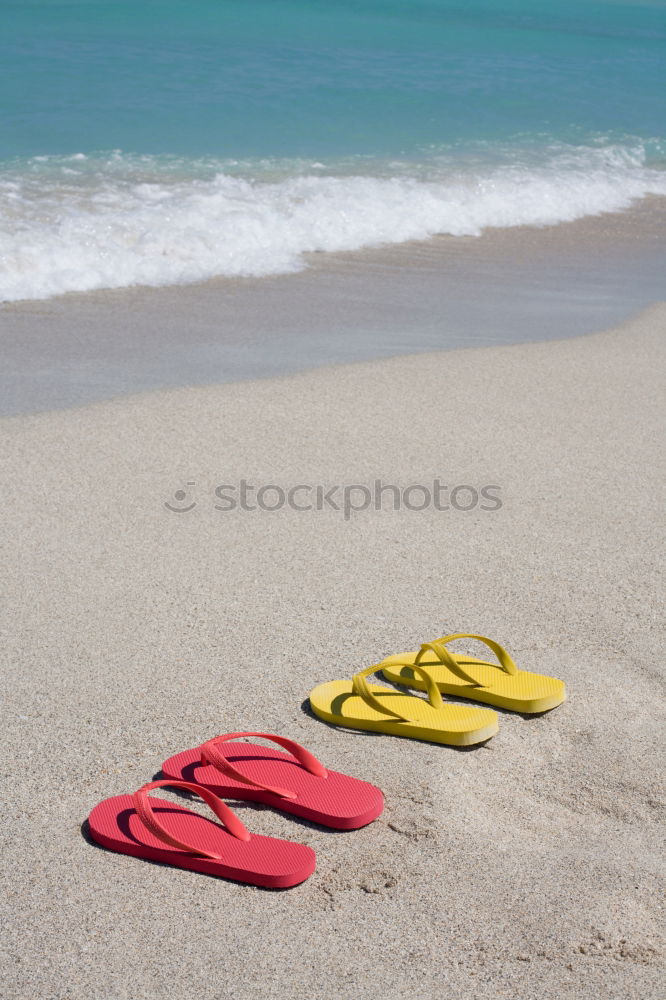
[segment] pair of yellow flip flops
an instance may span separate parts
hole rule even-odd
[[[505,649],[493,640],[477,634],[455,633],[422,645],[419,651],[395,655],[357,673],[351,681],[333,681],[319,685],[309,694],[312,710],[323,720],[344,727],[376,731],[439,743],[462,746],[483,742],[498,733],[498,713],[488,709],[443,700],[441,692],[526,714],[540,713],[554,708],[566,699],[565,683],[555,678],[519,669]],[[497,662],[490,662],[450,651],[446,645],[459,639],[473,639],[484,643],[495,655]],[[427,692],[427,700],[367,682],[366,678],[379,670],[391,682]]]

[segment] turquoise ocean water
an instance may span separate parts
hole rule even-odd
[[[307,251],[356,249],[440,234],[479,235],[488,227],[553,224],[630,206],[651,194],[666,194],[665,56],[666,7],[663,3],[518,0],[449,3],[444,0],[169,0],[128,3],[117,0],[0,0],[0,300],[46,297],[69,290],[192,282],[216,275],[268,275],[302,268]]]

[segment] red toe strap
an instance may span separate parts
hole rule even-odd
[[[284,798],[293,799],[297,798],[296,793],[288,789],[268,786],[247,777],[230,764],[218,744],[244,737],[259,737],[275,743],[286,749],[305,770],[317,777],[326,778],[328,773],[321,763],[307,750],[296,742],[277,735],[255,732],[239,732],[219,736],[203,744],[200,748],[202,766],[211,764],[224,774],[239,782],[271,792]]]
[[[242,841],[249,841],[250,834],[240,820],[223,801],[208,789],[195,783],[168,779],[154,781],[145,785],[134,793],[133,797],[135,810],[142,822],[151,833],[165,844],[199,855],[220,860],[220,855],[207,852],[181,841],[169,834],[159,822],[153,812],[148,793],[153,788],[167,786],[186,789],[196,794],[208,805],[231,835]]]

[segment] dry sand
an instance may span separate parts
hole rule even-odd
[[[658,515],[662,482],[666,308],[657,306],[624,328],[575,340],[407,357],[237,385],[165,391],[72,410],[3,420],[4,650],[6,682],[4,849],[9,910],[1,943],[8,956],[0,987],[4,998],[139,1000],[485,998],[663,998],[657,777],[663,728],[659,631],[663,597]],[[279,732],[303,742],[328,765],[374,781],[386,791],[386,814],[364,831],[336,834],[252,805],[237,810],[251,829],[303,841],[317,851],[318,870],[306,884],[287,892],[268,892],[108,853],[85,840],[80,825],[98,799],[133,790],[156,774],[164,757],[221,732],[246,728]],[[567,704],[537,719],[502,712],[499,733],[488,745],[465,751],[328,727],[302,705],[312,687],[430,638],[456,630],[479,631],[501,640],[523,667],[562,676],[571,692]],[[499,485],[503,504],[499,511],[364,511],[347,520],[337,511],[216,511],[213,487],[245,478],[254,484],[428,483],[437,475],[447,484]],[[173,514],[163,504],[188,481],[195,509]]]

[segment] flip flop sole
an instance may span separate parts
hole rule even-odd
[[[317,716],[338,726],[377,732],[447,745],[466,746],[484,742],[496,734],[499,728],[497,714],[491,710],[464,705],[448,703],[441,709],[435,709],[423,699],[375,685],[368,685],[371,694],[386,702],[387,707],[411,719],[407,722],[385,716],[354,694],[351,681],[333,681],[318,686],[310,693],[310,705]]]
[[[220,797],[256,801],[322,825],[341,830],[357,829],[370,823],[382,813],[385,799],[379,788],[367,782],[329,769],[324,779],[308,772],[289,754],[259,744],[234,742],[223,744],[226,758],[232,766],[254,781],[266,785],[288,789],[296,793],[297,799],[289,799],[235,780],[224,774],[213,765],[202,765],[199,749],[186,750],[163,762],[162,769],[166,777],[195,782],[209,789]]]
[[[471,674],[484,686],[475,687],[452,673],[444,663],[421,661],[418,665],[428,672],[442,693],[526,714],[541,713],[555,708],[566,700],[566,689],[564,683],[556,678],[520,670],[515,674],[509,676],[492,663],[466,655],[453,657],[465,670],[472,668]],[[380,670],[389,681],[419,690],[426,690],[425,682],[410,670],[409,662],[415,660],[417,653],[413,651],[388,657],[381,664]]]
[[[170,835],[203,851],[222,855],[222,860],[203,857],[177,848],[168,847],[147,829],[136,812],[132,795],[121,795],[104,800],[92,809],[88,820],[91,837],[99,844],[113,851],[201,873],[267,888],[290,888],[304,881],[315,871],[316,859],[314,851],[308,846],[279,839],[253,834],[248,842],[239,840],[217,823],[199,814],[163,799],[150,799],[160,823]]]

